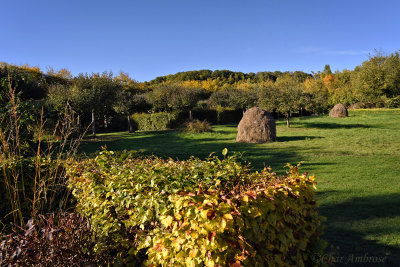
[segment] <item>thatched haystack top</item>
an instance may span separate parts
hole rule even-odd
[[[238,132],[236,140],[237,142],[254,143],[261,143],[269,141],[276,141],[276,126],[274,118],[268,112],[257,107],[254,107],[247,110],[243,116],[238,126]]]
[[[348,111],[346,107],[343,104],[339,103],[340,104],[336,104],[332,109],[329,114],[330,117],[339,118],[347,117],[348,115]]]

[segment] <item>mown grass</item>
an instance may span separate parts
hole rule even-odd
[[[318,198],[321,214],[327,218],[325,236],[330,245],[329,251],[342,258],[334,258],[347,266],[364,264],[351,262],[356,257],[373,256],[386,257],[385,262],[376,265],[400,265],[400,109],[388,110],[378,109],[376,110],[351,110],[348,118],[336,119],[325,116],[295,118],[292,122],[292,127],[287,129],[284,121],[277,121],[277,130],[278,142],[259,144],[243,144],[235,142],[237,125],[214,126],[212,133],[192,134],[169,131],[153,133],[116,133],[99,135],[98,140],[87,140],[82,146],[82,151],[89,153],[99,149],[104,144],[111,150],[133,149],[140,150],[160,156],[184,159],[192,155],[203,158],[214,152],[220,155],[223,148],[227,147],[230,152],[241,152],[246,160],[250,162],[255,169],[260,169],[265,165],[271,165],[276,172],[284,173],[283,166],[288,162],[294,164],[304,160],[302,169],[317,176],[319,183]]]

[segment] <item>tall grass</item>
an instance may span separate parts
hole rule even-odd
[[[23,129],[25,129],[24,113],[21,109],[21,103],[9,77],[6,99],[8,103],[8,111],[0,115],[0,163],[5,191],[9,206],[3,220],[12,221],[15,225],[24,226],[26,217],[34,217],[43,212],[64,210],[68,197],[68,192],[65,187],[65,172],[63,166],[64,159],[75,157],[79,145],[86,132],[79,133],[78,116],[68,104],[52,131],[46,132],[46,122],[42,108],[40,118],[36,119],[36,125],[29,125],[29,131],[36,130],[35,140],[30,140],[34,135],[24,136]]]

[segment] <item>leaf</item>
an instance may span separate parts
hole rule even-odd
[[[172,216],[162,216],[161,221],[162,225],[165,225],[163,226],[168,227],[172,224],[173,218]]]
[[[222,155],[225,156],[227,155],[228,151],[227,147],[226,149],[225,147],[222,151]]]
[[[210,232],[208,234],[208,239],[211,243],[216,235],[216,232],[214,231]]]
[[[225,220],[232,220],[233,218],[234,217],[230,214],[224,214],[224,216],[223,216]]]

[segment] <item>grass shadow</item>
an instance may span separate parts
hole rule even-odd
[[[344,129],[363,128],[372,128],[372,126],[363,124],[344,124],[336,123],[332,123],[308,122],[301,122],[299,123],[302,127],[307,128],[327,129]]]
[[[367,238],[366,234],[371,235],[385,235],[398,234],[400,231],[400,224],[398,223],[400,215],[400,194],[391,194],[387,195],[382,195],[352,198],[344,202],[334,204],[332,203],[320,206],[320,213],[327,218],[325,232],[324,236],[332,248],[326,253],[335,257],[343,257],[341,261],[336,264],[338,266],[370,266],[374,262],[366,262],[369,258],[367,257],[384,258],[384,262],[375,262],[375,266],[397,266],[400,262],[400,247],[393,245],[386,245],[376,242],[372,237]],[[330,195],[336,192],[325,192],[317,194],[319,198],[325,195]],[[394,220],[393,224],[387,223],[383,224],[380,222]],[[354,262],[355,257],[362,258],[360,262]],[[357,230],[361,225],[361,229]]]
[[[325,137],[315,136],[278,136],[277,139],[278,142],[282,142],[299,141],[306,140],[321,139]]]
[[[85,140],[80,147],[81,151],[90,154],[100,150],[102,146],[106,146],[110,150],[118,151],[125,150],[139,150],[143,151],[147,154],[152,154],[163,157],[169,157],[176,159],[183,160],[193,156],[205,159],[213,152],[220,156],[222,149],[227,148],[231,153],[236,152],[243,153],[243,161],[251,161],[254,169],[259,170],[266,166],[272,166],[278,173],[284,171],[282,167],[287,163],[296,164],[302,160],[300,154],[304,148],[293,146],[283,148],[275,147],[267,148],[274,143],[253,144],[243,143],[236,143],[232,135],[224,135],[214,138],[212,134],[198,134],[193,136],[182,134],[176,131],[165,131],[155,133],[151,132],[133,133],[135,134],[121,133],[118,135],[101,136],[95,140]],[[304,136],[299,138],[293,137],[282,137],[285,142],[297,140],[304,140],[309,137]]]

